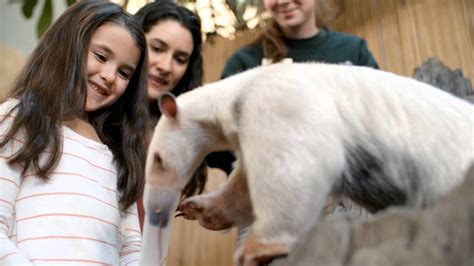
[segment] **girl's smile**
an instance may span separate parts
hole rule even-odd
[[[100,94],[100,95],[107,96],[110,94],[107,90],[105,86],[101,86],[95,83],[96,82],[89,81],[88,84],[92,90]]]
[[[88,53],[87,66],[87,98],[85,108],[85,112],[94,111],[109,106],[117,101],[125,91],[138,63],[140,56],[140,52],[128,30],[117,24],[113,23],[105,23],[97,29],[95,33],[92,35]]]

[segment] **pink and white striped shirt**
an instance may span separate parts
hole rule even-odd
[[[141,235],[136,205],[131,206],[125,213],[120,211],[118,203],[120,193],[117,189],[117,170],[112,154],[107,146],[84,137],[63,125],[63,151],[60,159],[47,182],[41,180],[29,171],[22,178],[20,166],[8,166],[7,160],[23,143],[23,133],[17,134],[16,138],[0,151],[0,265],[48,265],[52,264],[71,265],[138,265],[141,246]],[[0,105],[0,122],[5,116],[18,102],[11,99]],[[2,139],[13,121],[13,117],[7,117],[0,125],[0,139]]]

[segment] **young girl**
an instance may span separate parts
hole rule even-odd
[[[141,245],[141,236],[135,202],[142,193],[145,156],[144,133],[148,115],[146,105],[146,83],[147,63],[146,40],[134,18],[123,11],[120,6],[105,1],[83,0],[70,7],[50,28],[41,39],[12,88],[6,101],[0,105],[0,265],[65,264],[89,264],[116,265],[137,264]]]

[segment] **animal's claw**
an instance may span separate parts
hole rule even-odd
[[[179,204],[178,210],[182,212],[183,219],[192,220],[196,220],[205,228],[211,230],[224,230],[229,228],[233,225],[233,221],[225,212],[221,207],[214,202],[203,196],[196,196],[185,200]]]
[[[201,204],[199,204],[193,201],[188,201],[186,200],[181,203],[180,203],[178,208],[181,212],[183,217],[184,218],[188,220],[196,220],[202,214],[204,209]]]

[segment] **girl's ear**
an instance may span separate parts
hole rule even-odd
[[[160,112],[170,119],[175,119],[178,111],[178,109],[175,96],[172,94],[168,92],[166,92],[166,93],[160,96],[158,100],[158,104]]]

